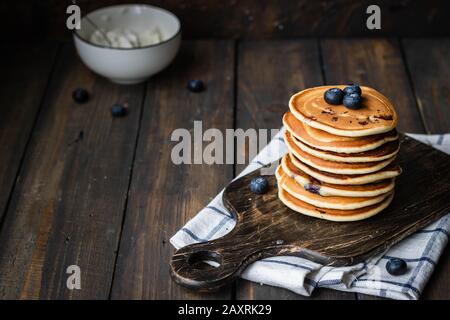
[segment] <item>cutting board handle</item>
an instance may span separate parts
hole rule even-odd
[[[210,242],[207,242],[190,245],[182,248],[176,251],[171,260],[170,265],[172,278],[179,284],[194,290],[203,291],[213,291],[233,281],[238,275],[242,267],[242,259],[237,260],[235,255],[231,261],[231,256],[224,250],[216,250],[217,246]]]
[[[239,242],[234,239],[229,234],[223,238],[206,242],[189,245],[176,251],[172,257],[170,264],[171,275],[175,282],[186,287],[199,291],[213,291],[230,283],[251,263],[257,260],[273,254],[273,248],[278,247],[276,251],[280,249],[277,245],[274,246],[273,243],[261,244],[256,248],[244,241]]]

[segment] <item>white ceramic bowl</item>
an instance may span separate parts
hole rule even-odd
[[[144,47],[132,48],[115,48],[99,45],[90,41],[91,34],[97,29],[83,17],[81,21],[81,28],[73,33],[74,42],[78,53],[82,60],[90,69],[114,82],[122,84],[133,84],[145,81],[149,77],[159,72],[169,65],[174,58],[179,48],[181,40],[181,26],[177,17],[168,11],[154,6],[136,4],[105,7],[94,11],[86,16],[98,27],[106,30],[125,29],[142,32],[158,28],[162,35],[162,42]]]

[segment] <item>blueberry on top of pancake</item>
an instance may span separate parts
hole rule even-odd
[[[312,127],[337,135],[351,137],[360,137],[382,133],[390,131],[395,128],[397,121],[397,115],[393,106],[389,100],[376,90],[369,87],[362,86],[361,107],[355,110],[348,108],[342,104],[338,105],[330,105],[324,99],[324,94],[328,89],[335,88],[344,89],[345,85],[335,85],[333,86],[323,86],[307,89],[293,95],[289,102],[289,108],[296,118]]]

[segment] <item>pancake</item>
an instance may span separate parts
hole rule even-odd
[[[361,137],[388,132],[394,129],[397,123],[397,115],[393,106],[387,98],[377,91],[368,87],[362,86],[362,107],[357,110],[348,109],[343,105],[330,105],[324,99],[324,93],[328,89],[337,87],[343,89],[346,85],[336,85],[334,86],[324,86],[307,89],[300,92],[292,96],[289,102],[289,108],[296,118],[312,127],[322,130],[335,135],[350,137]]]
[[[388,142],[398,140],[398,135],[395,129],[385,133],[369,136],[357,138],[353,137],[347,137],[337,136],[329,133],[309,126],[298,120],[291,112],[286,112],[283,117],[283,123],[286,128],[292,135],[303,143],[321,150],[340,153],[358,153],[376,149]]]
[[[346,185],[359,185],[371,183],[387,179],[393,178],[401,174],[401,168],[394,162],[390,163],[390,164],[379,171],[373,173],[365,174],[350,175],[338,174],[331,173],[318,170],[304,163],[299,160],[291,153],[289,155],[292,162],[295,166],[307,174],[316,179],[320,181],[326,182],[331,184]]]
[[[387,193],[374,197],[346,197],[334,196],[324,197],[315,193],[310,192],[306,190],[297,183],[283,171],[282,166],[277,166],[276,175],[278,186],[282,188],[291,195],[296,198],[317,207],[322,208],[344,210],[353,210],[373,205],[384,200],[391,193]]]
[[[350,153],[340,153],[320,150],[311,146],[305,144],[291,135],[293,142],[303,151],[314,156],[325,160],[332,161],[353,163],[360,162],[375,162],[385,160],[394,157],[398,153],[400,145],[399,140],[392,141],[385,144],[375,149],[367,151],[356,153],[348,154]]]
[[[380,195],[392,191],[394,188],[394,179],[388,179],[380,182],[361,185],[338,185],[326,183],[313,178],[293,165],[288,154],[287,154],[282,157],[281,165],[285,173],[293,179],[294,179],[297,184],[311,192],[315,192],[322,196],[360,197],[371,197]]]
[[[343,210],[331,209],[317,208],[305,202],[295,198],[282,188],[278,186],[278,197],[287,207],[299,213],[313,217],[338,222],[346,222],[362,220],[373,216],[386,208],[392,201],[394,193],[393,192],[383,201],[375,205],[353,210]]]
[[[381,170],[395,160],[395,156],[385,160],[376,162],[357,162],[352,163],[331,161],[322,159],[314,156],[304,151],[296,145],[290,133],[286,131],[284,134],[284,139],[289,151],[304,163],[318,170],[338,174],[351,174],[351,175],[372,173]]]

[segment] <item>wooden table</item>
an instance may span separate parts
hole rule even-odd
[[[390,98],[398,109],[400,130],[419,133],[450,133],[450,38],[420,39],[374,38],[370,39],[306,39],[266,41],[199,40],[184,41],[179,55],[173,65],[144,84],[132,86],[115,85],[93,74],[80,62],[71,44],[42,43],[27,47],[5,45],[9,59],[3,59],[0,101],[0,298],[181,299],[306,299],[289,291],[239,280],[236,284],[213,294],[196,294],[176,285],[169,277],[168,262],[173,250],[169,242],[170,237],[242,169],[242,165],[173,165],[169,157],[174,143],[169,140],[175,128],[193,128],[193,120],[203,120],[203,128],[279,128],[291,94],[304,88],[324,84],[355,82],[375,87]],[[446,249],[423,295],[425,299],[450,298],[450,253]],[[372,299],[365,295],[318,289],[310,299]],[[80,265],[82,289],[69,291],[66,287],[68,265]],[[128,102],[131,111],[126,118],[112,119],[109,107],[116,102]],[[76,87],[85,87],[91,94],[90,102],[81,105],[72,102],[71,93]],[[208,88],[197,95],[186,90],[187,79],[202,79]]]

